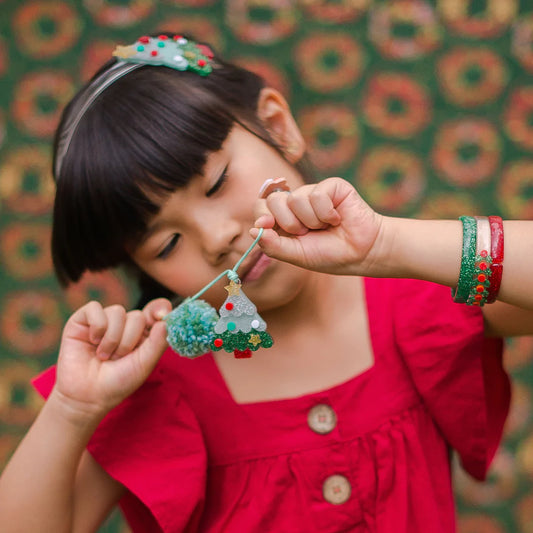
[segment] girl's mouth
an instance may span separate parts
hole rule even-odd
[[[242,278],[242,282],[248,282],[255,281],[260,278],[265,271],[271,263],[271,259],[263,253],[260,253],[256,260],[255,258],[250,269],[246,272]]]

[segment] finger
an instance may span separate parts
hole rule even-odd
[[[294,264],[303,264],[303,260],[305,256],[298,238],[281,236],[274,230],[269,229],[265,229],[261,238],[258,244],[265,254],[271,257]],[[259,231],[257,228],[250,228],[250,235],[255,239]]]
[[[164,298],[158,298],[153,300],[146,304],[142,311],[146,321],[146,325],[150,327],[169,313],[172,309],[172,304],[168,299]]]
[[[291,207],[292,203],[290,195],[284,192],[275,192],[270,194],[266,201],[268,208],[275,220],[277,226],[287,233],[295,235],[302,235],[307,233],[308,229],[294,213]]]
[[[341,217],[335,208],[331,197],[327,194],[321,194],[320,190],[318,189],[309,195],[309,201],[315,215],[320,222],[330,225],[335,226],[339,225],[341,221]]]
[[[117,359],[126,355],[133,351],[143,338],[146,325],[146,318],[142,311],[137,310],[127,313],[121,340],[110,359]]]
[[[326,228],[329,224],[319,218],[319,217],[310,201],[312,194],[305,191],[300,195],[298,190],[287,202],[296,218],[300,221],[302,225],[309,229],[316,230]]]
[[[278,178],[265,180],[260,189],[258,194],[259,198],[254,207],[254,216],[256,220],[255,225],[257,227],[272,228],[275,226],[276,222],[269,209],[266,201],[264,200],[271,194],[277,192],[290,192],[290,189],[285,178],[279,177]]]
[[[275,220],[267,205],[266,199],[260,199],[255,202],[253,212],[255,220],[255,227],[265,227],[273,228],[275,224]]]
[[[118,346],[122,337],[125,323],[126,321],[126,312],[123,306],[115,305],[104,309],[108,322],[106,331],[97,349],[97,355],[102,359],[109,359]]]
[[[89,330],[89,341],[96,345],[102,340],[107,328],[107,317],[101,304],[95,301],[91,301],[76,311],[70,318],[69,322],[75,323],[85,328],[86,326]]]

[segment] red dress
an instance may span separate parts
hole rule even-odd
[[[291,399],[242,404],[235,403],[211,355],[192,360],[181,358],[168,350],[146,383],[104,419],[88,446],[90,452],[110,475],[130,489],[120,504],[134,532],[243,533],[454,533],[455,521],[449,459],[451,447],[457,451],[467,472],[482,480],[499,442],[509,403],[509,382],[501,366],[502,341],[484,339],[482,314],[479,309],[452,303],[449,289],[421,281],[365,279],[365,285],[371,340],[376,364],[369,370],[331,389]],[[36,386],[45,396],[53,385],[53,370],[38,377]]]

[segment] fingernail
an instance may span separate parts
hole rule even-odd
[[[104,352],[100,352],[99,354],[98,352],[98,357],[103,360],[105,360],[109,359],[110,356],[111,355]]]
[[[264,182],[261,186],[259,192],[259,197],[262,198],[263,196],[264,191],[265,191],[269,184],[273,182],[273,179],[269,178],[264,181]]]
[[[270,194],[275,191],[290,191],[290,189],[285,178],[281,177],[278,177],[274,179],[267,179],[262,185],[259,192],[259,198],[266,198]]]
[[[163,309],[158,309],[160,310],[156,311],[155,316],[156,318],[161,319],[166,315],[166,311]]]
[[[254,224],[255,228],[259,228],[264,227],[261,225],[265,224],[268,219],[268,217],[266,216],[260,216],[255,222]]]

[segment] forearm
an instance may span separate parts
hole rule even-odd
[[[0,531],[7,533],[15,532],[44,531],[58,533],[72,531],[74,499],[74,486],[77,470],[83,451],[99,420],[97,416],[76,412],[75,408],[66,404],[53,392],[48,401],[9,462],[0,479]]]
[[[431,281],[452,287],[457,284],[460,269],[462,250],[462,223],[458,220],[416,220],[385,217],[383,221],[383,231],[382,242],[378,247],[378,256],[373,259],[374,264],[380,265],[380,276],[413,278]],[[525,221],[504,221],[504,264],[502,281],[498,299],[513,305],[533,310],[533,278],[531,274],[531,266],[533,262],[533,222]]]

